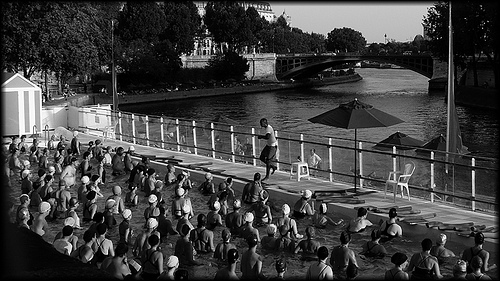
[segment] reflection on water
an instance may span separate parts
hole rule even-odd
[[[362,251],[362,245],[370,239],[371,228],[364,232],[353,235],[350,247],[355,251],[359,267],[359,279],[365,278],[369,279],[382,277],[385,271],[389,269],[394,265],[390,262],[390,257],[394,252],[403,252],[410,258],[412,254],[420,251],[420,243],[423,237],[413,237],[411,233],[405,233],[403,238],[383,243],[390,256],[381,259],[366,258],[357,254]],[[268,252],[261,250],[259,245],[257,252],[264,257],[263,271],[266,276],[272,277],[276,275],[274,264],[275,260],[281,257],[285,257],[288,264],[288,270],[284,277],[288,279],[303,279],[308,268],[312,262],[300,261],[300,254]],[[195,257],[205,265],[189,268],[190,277],[198,279],[213,279],[217,270],[224,265],[213,259],[211,254],[201,254]],[[147,198],[139,191],[139,206],[131,208],[133,213],[130,225],[134,229],[133,240],[142,232],[145,221],[143,215],[145,209],[148,205]],[[332,248],[340,243],[339,239],[342,227],[331,227],[327,229],[317,229],[316,234],[322,245],[327,246],[330,252]],[[128,175],[115,177],[108,170],[106,184],[100,188],[105,197],[97,200],[99,212],[103,210],[105,198],[111,195],[111,187],[117,184],[123,187],[123,196],[126,191],[125,184]],[[195,212],[195,217],[190,220],[196,226],[196,216],[201,213],[208,213],[208,208],[206,204],[209,198],[200,194],[195,187],[189,193]],[[165,264],[168,257],[173,254],[178,236],[170,236],[160,244],[164,258]],[[57,232],[61,231],[63,220],[59,219],[55,222],[49,222],[50,230],[43,239],[52,243]],[[458,245],[449,241],[446,246],[460,256],[465,247],[472,246],[473,242],[468,245]],[[452,265],[458,258],[451,258],[448,263],[441,266],[441,273],[445,276],[450,276],[452,272]],[[230,241],[237,246],[241,255],[247,248],[246,242],[240,238]],[[107,237],[112,240],[115,246],[119,238],[117,227],[107,232]],[[300,234],[305,234],[305,229],[310,223],[309,219],[298,220],[298,229]],[[90,223],[82,223],[83,229],[74,232],[79,238],[79,245],[83,244],[83,232],[88,229]],[[167,207],[171,206],[172,190],[162,190]],[[269,202],[278,208],[285,203],[292,204],[295,202],[286,202],[278,198],[270,198]],[[165,166],[151,165],[159,174],[158,178],[163,179],[166,172]],[[214,244],[221,242],[222,227],[217,227],[214,232]],[[191,177],[193,181],[199,184],[203,181],[203,175],[197,175],[193,173]],[[14,198],[18,198],[20,186],[14,186]],[[258,228],[261,237],[267,234],[264,226]],[[335,220],[341,218],[348,219],[332,213],[328,214]],[[488,273],[491,277],[497,275],[497,268]],[[494,253],[490,258],[490,264],[498,258]],[[275,220],[281,214],[273,210],[273,216]],[[123,220],[120,216],[115,215],[118,224]],[[221,180],[216,178],[214,182],[217,187]],[[238,264],[236,272],[241,277],[241,272]],[[72,196],[76,196],[76,190],[71,190]],[[237,191],[236,196],[240,197],[241,193]],[[81,218],[81,206],[78,211]],[[129,250],[129,259],[133,258]],[[429,237],[434,241],[436,237]],[[30,210],[35,213],[34,209]]]
[[[323,125],[310,123],[308,119],[356,98],[381,110],[398,117],[406,122],[386,128],[368,129],[358,129],[358,140],[378,142],[395,132],[400,131],[410,136],[427,142],[440,134],[446,135],[446,104],[442,96],[428,96],[428,78],[406,69],[355,69],[364,79],[354,83],[325,86],[315,89],[302,89],[226,96],[163,102],[157,102],[145,105],[123,105],[122,110],[139,113],[172,117],[191,120],[212,120],[221,113],[230,118],[238,121],[242,125],[259,128],[259,119],[265,116],[277,131],[290,131],[307,134],[326,135],[335,137],[354,138],[352,130],[333,128],[327,128]],[[457,106],[457,111],[465,144],[474,155],[497,158],[498,154],[499,120],[497,114],[491,110],[475,109]]]

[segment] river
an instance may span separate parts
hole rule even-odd
[[[372,105],[378,109],[398,117],[406,122],[389,127],[358,130],[358,140],[377,142],[398,131],[426,142],[441,134],[446,135],[446,125],[447,107],[443,96],[428,95],[428,78],[408,69],[385,69],[359,68],[355,69],[364,79],[354,83],[332,85],[311,89],[299,89],[215,97],[202,98],[153,103],[145,105],[127,105],[121,109],[130,112],[172,117],[191,120],[213,120],[219,113],[238,122],[242,125],[258,128],[260,118],[267,118],[276,131],[290,131],[307,134],[325,135],[354,139],[354,131],[336,128],[327,128],[323,125],[310,123],[308,119],[356,98],[360,101]],[[499,119],[495,111],[457,106],[457,112],[463,137],[463,141],[473,155],[487,157],[498,157]]]

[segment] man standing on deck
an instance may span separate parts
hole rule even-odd
[[[273,175],[277,168],[277,166],[273,163],[276,162],[277,145],[277,141],[273,127],[269,125],[267,119],[263,118],[260,121],[261,127],[265,128],[265,134],[257,137],[260,139],[267,139],[266,145],[262,151],[259,158],[262,162],[266,164],[266,174],[262,181],[269,180],[269,174],[270,170]]]

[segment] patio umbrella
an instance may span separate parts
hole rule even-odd
[[[356,153],[357,145],[357,129],[363,128],[386,127],[404,122],[404,121],[394,116],[379,110],[368,104],[360,102],[355,97],[354,101],[340,105],[336,108],[309,119],[307,120],[313,123],[317,123],[339,128],[350,129],[355,129],[355,152],[354,169],[355,173],[354,180],[354,192],[356,193],[357,182],[356,184],[357,176],[357,157]]]
[[[411,150],[424,145],[423,141],[416,139],[398,131],[387,138],[381,141],[372,148],[382,150],[391,150],[394,145],[399,150]]]
[[[430,153],[430,151],[427,151],[429,150],[446,151],[446,140],[442,134],[438,135],[440,136],[434,138],[423,145],[422,148],[427,150],[418,149],[415,151],[418,153]]]

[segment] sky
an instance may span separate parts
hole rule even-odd
[[[291,16],[291,26],[296,27],[307,33],[312,32],[322,34],[326,37],[329,32],[336,28],[341,28],[346,27],[360,32],[368,43],[385,43],[385,33],[387,36],[387,40],[392,41],[403,42],[412,41],[416,35],[423,35],[423,29],[422,25],[423,19],[427,14],[427,9],[433,6],[433,2],[407,1],[398,2],[358,1],[347,2],[327,1],[279,1],[277,2],[269,1],[272,9],[276,16],[280,16],[284,10],[287,15]]]

